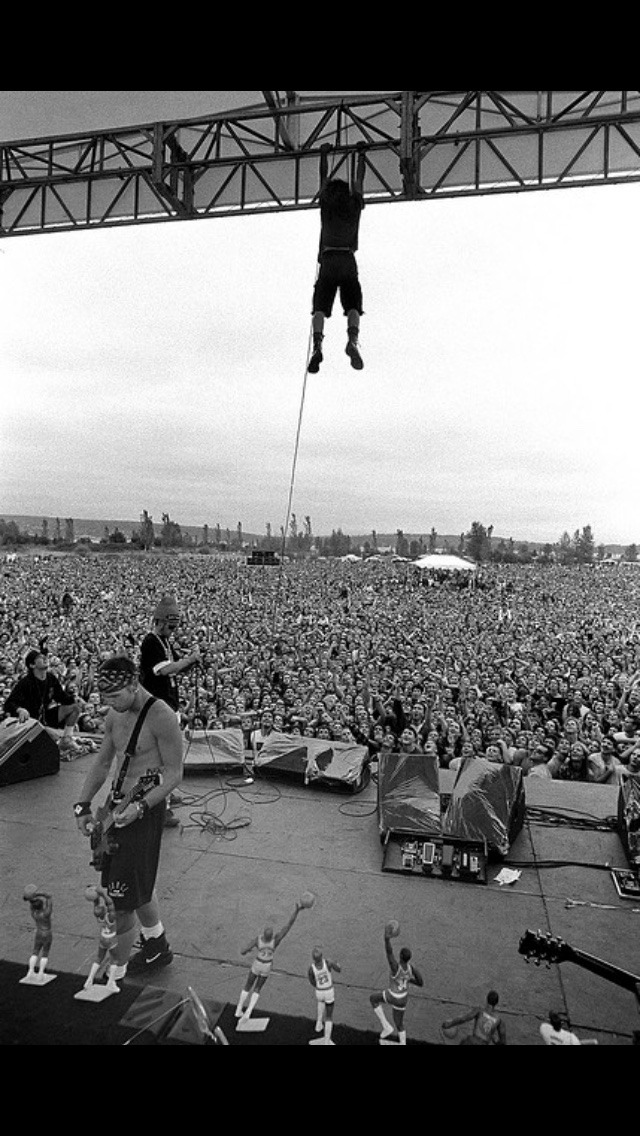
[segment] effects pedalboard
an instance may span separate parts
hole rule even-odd
[[[418,838],[392,836],[386,843],[382,869],[405,874],[417,874],[431,878],[483,884],[487,884],[487,847],[485,842],[440,838],[426,841]]]
[[[622,898],[635,900],[636,902],[640,901],[640,872],[632,869],[611,869],[611,873],[613,881],[619,896]]]

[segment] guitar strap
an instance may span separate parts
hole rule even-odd
[[[153,703],[158,700],[154,697],[150,697],[142,708],[135,723],[132,733],[125,749],[125,756],[117,781],[113,784],[112,793],[112,799],[117,800],[121,795],[122,786],[127,772],[130,761],[134,754],[140,732],[145,719],[148,712]]]

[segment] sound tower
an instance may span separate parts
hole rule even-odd
[[[280,560],[274,551],[270,550],[254,550],[247,559],[247,566],[279,566]]]
[[[60,758],[58,746],[47,731],[37,721],[31,720],[21,726],[14,718],[0,724],[0,787],[60,772]]]

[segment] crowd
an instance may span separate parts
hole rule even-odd
[[[182,622],[172,638],[178,651],[198,650],[199,662],[179,676],[181,725],[211,730],[240,726],[248,750],[274,731],[365,744],[372,758],[382,750],[435,753],[441,766],[455,768],[468,755],[518,765],[524,774],[611,784],[640,772],[640,627],[634,616],[639,609],[640,574],[625,568],[499,565],[483,567],[476,581],[439,574],[428,579],[411,563],[381,560],[355,563],[329,560],[291,562],[279,567],[252,567],[235,557],[124,554],[111,557],[19,557],[3,564],[0,592],[0,701],[5,717],[16,711],[11,696],[30,651],[43,652],[48,668],[81,710],[74,731],[83,738],[100,735],[103,713],[94,678],[98,660],[113,652],[126,652],[136,660],[160,596],[171,592],[178,600]]]

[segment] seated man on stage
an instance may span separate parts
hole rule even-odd
[[[45,727],[56,730],[62,729],[63,733],[59,746],[61,755],[72,756],[80,752],[80,748],[73,737],[73,729],[80,717],[81,707],[77,699],[70,693],[65,692],[58,678],[48,668],[45,653],[34,648],[27,653],[24,661],[28,672],[13,687],[4,703],[4,710],[6,714],[17,719],[20,724],[26,723],[31,717]]]

